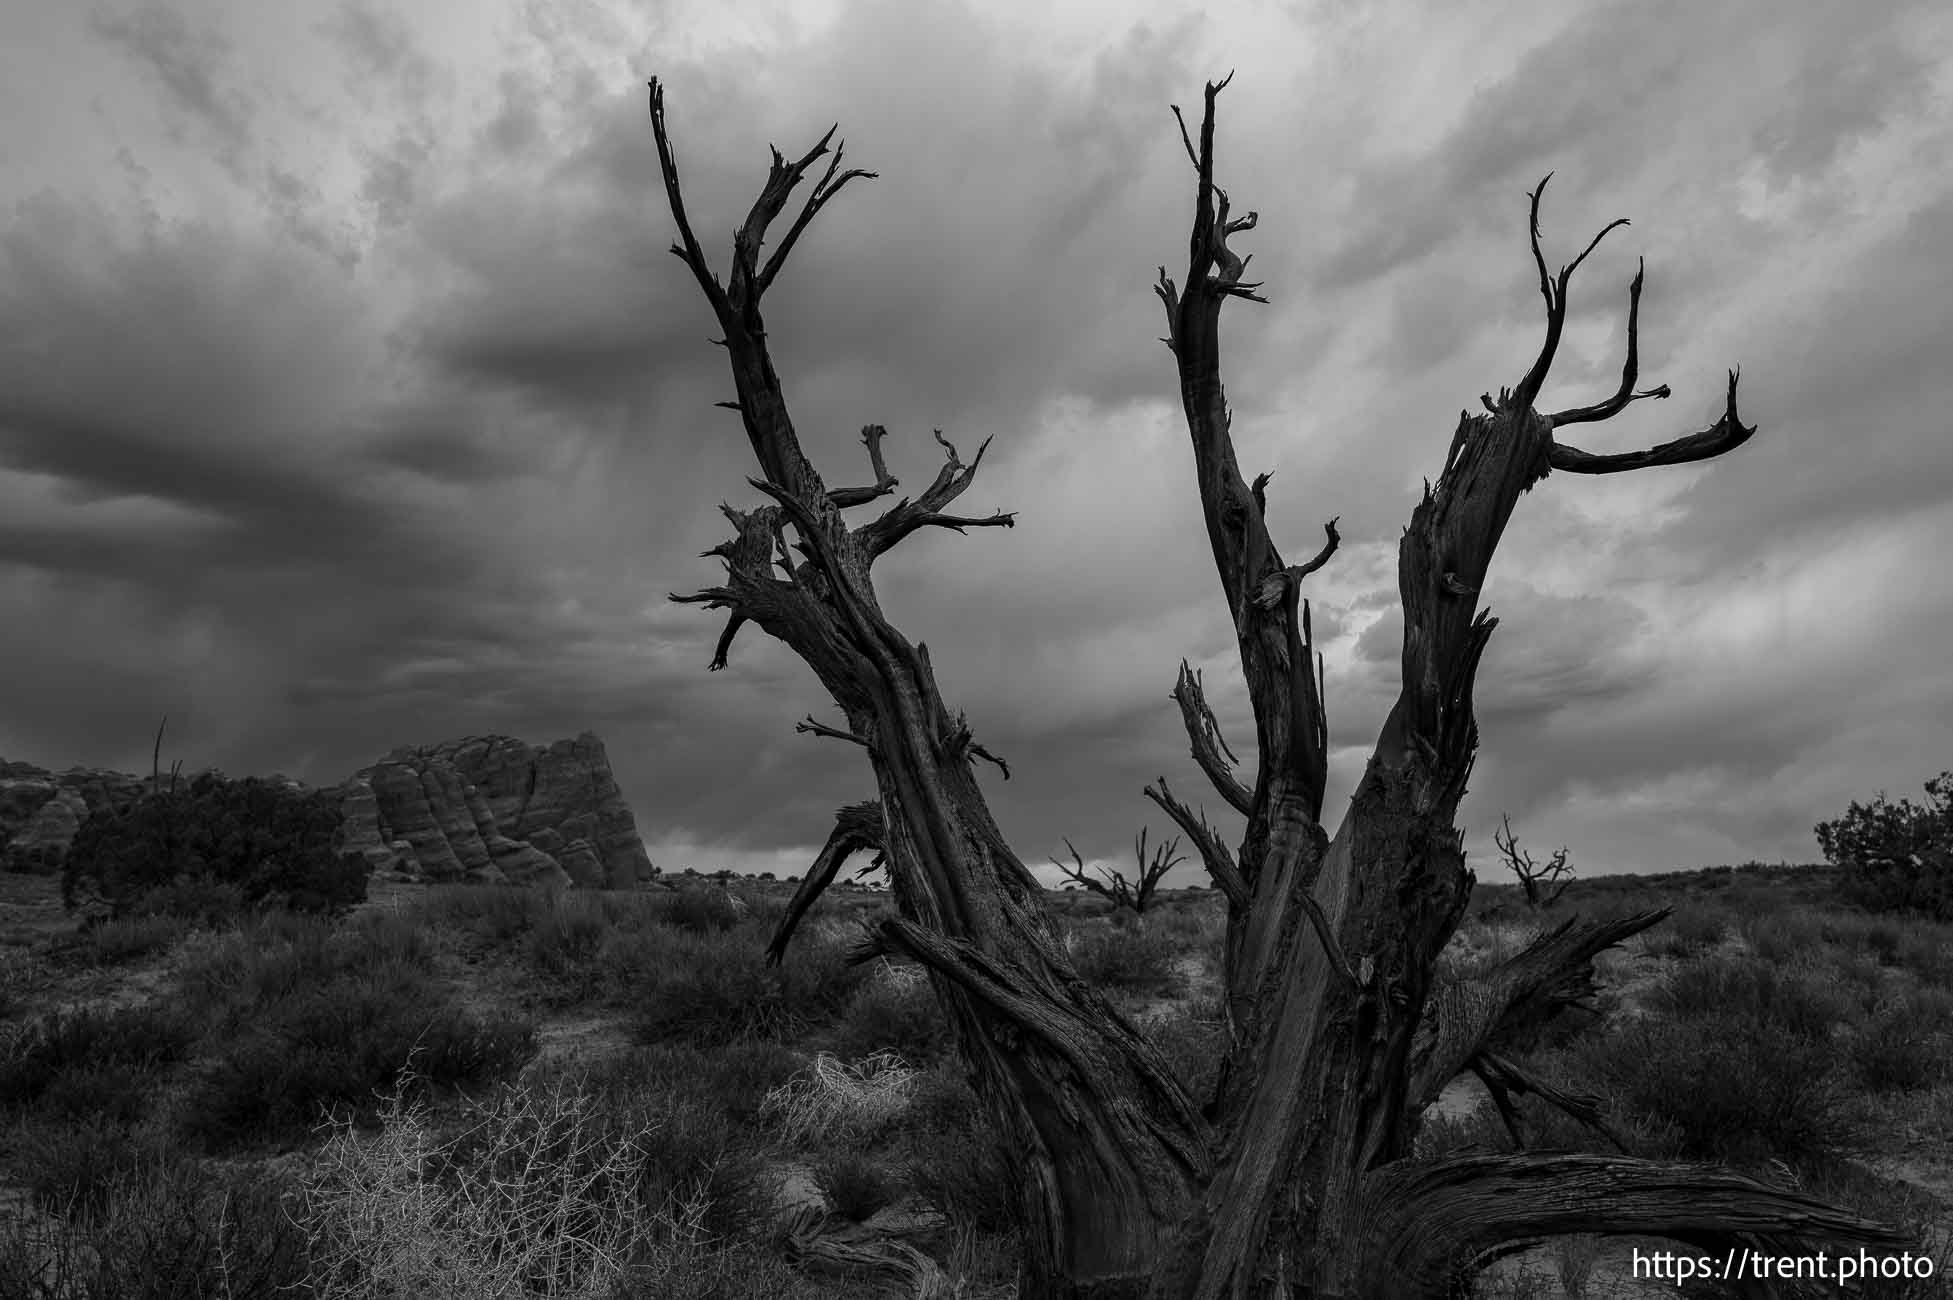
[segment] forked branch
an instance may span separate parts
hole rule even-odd
[[[1529,224],[1531,249],[1539,276],[1539,287],[1547,309],[1547,330],[1542,349],[1533,366],[1513,392],[1513,403],[1523,409],[1530,406],[1543,385],[1556,354],[1563,330],[1567,306],[1567,291],[1573,272],[1613,229],[1630,224],[1626,218],[1616,219],[1601,230],[1573,262],[1562,267],[1556,279],[1549,275],[1540,242],[1539,212],[1540,200],[1552,173],[1548,174],[1530,194],[1531,206]]]
[[[866,801],[844,806],[837,810],[835,824],[822,848],[797,889],[766,951],[767,964],[779,965],[799,924],[824,891],[833,882],[846,859],[859,852],[872,851],[876,853],[875,866],[883,865],[886,841],[882,807],[878,801]]]
[[[838,507],[844,508],[862,504],[893,492],[899,481],[887,468],[881,447],[882,440],[886,437],[886,428],[876,423],[862,427],[862,441],[866,447],[875,481],[872,485],[856,488],[833,488],[828,490],[828,499]]]
[[[870,560],[882,554],[911,533],[925,526],[947,527],[960,532],[967,527],[1014,527],[1015,513],[1000,511],[983,518],[946,515],[942,509],[962,494],[973,481],[991,439],[986,438],[969,464],[963,464],[956,449],[937,428],[933,434],[946,453],[945,462],[930,485],[914,500],[905,498],[856,533]]]
[[[1717,457],[1742,445],[1757,432],[1756,426],[1744,426],[1738,417],[1736,396],[1739,369],[1728,371],[1726,406],[1722,417],[1708,429],[1679,438],[1643,451],[1596,455],[1554,440],[1548,449],[1549,463],[1553,469],[1576,474],[1610,474],[1660,466],[1683,464]]]

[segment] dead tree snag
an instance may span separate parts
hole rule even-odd
[[[1494,623],[1475,601],[1517,497],[1553,469],[1596,474],[1708,458],[1742,443],[1732,371],[1726,415],[1712,428],[1638,454],[1596,455],[1557,442],[1555,428],[1603,419],[1664,389],[1634,392],[1640,275],[1631,286],[1627,361],[1619,394],[1592,407],[1543,416],[1530,406],[1554,358],[1573,266],[1547,276],[1533,203],[1532,245],[1548,316],[1546,345],[1520,384],[1459,421],[1441,475],[1413,511],[1400,548],[1404,684],[1335,834],[1322,824],[1327,745],[1321,666],[1300,586],[1336,552],[1336,522],[1310,562],[1285,564],[1265,519],[1265,474],[1248,483],[1238,467],[1219,368],[1218,315],[1228,298],[1263,301],[1228,240],[1255,227],[1214,183],[1215,101],[1225,83],[1208,85],[1197,144],[1180,121],[1197,188],[1185,288],[1159,273],[1210,547],[1235,629],[1256,723],[1257,772],[1242,781],[1190,672],[1175,690],[1198,765],[1247,827],[1236,850],[1160,780],[1146,791],[1184,831],[1229,905],[1225,981],[1232,1045],[1213,1097],[1190,1098],[1145,1035],[1073,971],[1042,906],[1042,888],[999,833],[975,776],[983,751],[940,693],[926,652],[885,620],[870,577],[873,561],[920,527],[1010,526],[1013,517],[945,514],[976,473],[938,433],[947,461],[927,490],[856,526],[841,514],[893,490],[875,426],[864,432],[874,486],[831,490],[803,454],[769,354],[760,301],[815,213],[861,171],[840,172],[840,145],[769,261],[758,262],[765,233],[835,133],[791,163],[776,150],[763,190],[734,237],[730,278],[721,286],[691,230],[655,80],[650,110],[681,257],[696,279],[722,332],[741,418],[769,505],[726,513],[737,535],[717,548],[726,581],[681,600],[729,611],[714,667],[746,621],[785,642],[809,665],[842,712],[846,727],[811,727],[864,749],[878,798],[845,810],[795,904],[801,914],[849,853],[871,847],[885,858],[899,915],[879,924],[877,944],[926,968],[981,1092],[1006,1127],[1026,1196],[1026,1300],[1301,1296],[1397,1299],[1438,1294],[1457,1273],[1546,1234],[1627,1232],[1695,1242],[1900,1241],[1886,1228],[1734,1174],[1618,1156],[1473,1155],[1417,1163],[1409,1157],[1419,1119],[1446,1081],[1467,1069],[1580,1114],[1586,1102],[1525,1076],[1506,1055],[1551,1014],[1591,992],[1593,955],[1662,916],[1569,922],[1469,988],[1448,987],[1434,975],[1471,885],[1454,819],[1477,743],[1472,682]]]
[[[1162,878],[1184,858],[1177,851],[1179,842],[1177,838],[1159,846],[1149,859],[1146,846],[1147,831],[1143,828],[1134,843],[1138,873],[1137,881],[1128,879],[1121,871],[1100,867],[1097,876],[1084,863],[1082,857],[1067,838],[1066,843],[1074,862],[1069,866],[1053,856],[1051,860],[1068,884],[1075,884],[1112,902],[1115,908],[1124,908],[1141,915],[1151,903]]]
[[[1536,863],[1530,855],[1521,849],[1507,817],[1502,817],[1503,832],[1494,831],[1494,845],[1503,856],[1507,867],[1520,883],[1528,908],[1535,911],[1542,910],[1558,902],[1572,882],[1573,870],[1567,861],[1569,849],[1563,845],[1543,864]]]

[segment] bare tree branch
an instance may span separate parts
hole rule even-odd
[[[876,423],[862,427],[862,441],[867,448],[875,481],[872,485],[856,488],[832,488],[828,490],[828,499],[838,507],[849,507],[862,504],[893,492],[899,481],[886,467],[880,443],[886,435],[886,428]]]
[[[937,429],[933,434],[946,453],[945,463],[932,483],[915,500],[903,499],[856,533],[869,559],[878,557],[914,531],[925,526],[947,527],[960,532],[966,527],[1014,527],[1015,513],[1000,511],[983,519],[942,514],[942,509],[962,494],[972,483],[991,440],[986,438],[969,464],[963,465],[954,445]]]
[[[1671,395],[1667,385],[1637,393],[1632,390],[1638,374],[1638,311],[1645,271],[1645,259],[1638,260],[1637,273],[1630,285],[1630,308],[1628,316],[1626,353],[1621,384],[1613,397],[1592,406],[1564,411],[1547,418],[1554,428],[1574,423],[1602,421],[1613,417],[1635,399],[1665,399]]]
[[[767,964],[775,965],[780,963],[796,929],[823,892],[834,880],[844,862],[854,853],[876,851],[878,865],[886,849],[886,835],[882,807],[879,801],[864,801],[842,807],[836,811],[835,825],[788,906],[766,951]]]
[[[1550,171],[1530,194],[1531,206],[1529,232],[1532,251],[1539,276],[1540,290],[1547,309],[1547,327],[1545,340],[1537,360],[1512,394],[1512,403],[1521,409],[1529,408],[1543,385],[1557,351],[1563,329],[1567,306],[1567,290],[1573,273],[1608,233],[1617,227],[1631,224],[1624,218],[1615,220],[1601,230],[1582,253],[1570,264],[1563,266],[1556,280],[1549,278],[1541,246],[1538,215],[1541,196],[1551,175]]]
[[[1142,792],[1164,811],[1182,830],[1192,842],[1215,886],[1229,902],[1231,907],[1246,908],[1250,900],[1249,889],[1224,842],[1203,816],[1195,813],[1173,795],[1163,775]]]
[[[1325,524],[1327,539],[1323,547],[1314,558],[1304,564],[1287,567],[1265,577],[1256,596],[1256,603],[1265,609],[1272,609],[1282,600],[1286,592],[1298,586],[1302,580],[1322,567],[1337,550],[1340,540],[1337,516]]]
[[[699,243],[693,232],[685,210],[675,158],[666,130],[663,87],[655,77],[649,83],[650,114],[666,193],[682,240],[670,248],[690,269],[716,314],[723,318],[730,310],[725,291],[709,268]]]
[[[1471,1068],[1486,1085],[1503,1113],[1512,1103],[1513,1095],[1533,1095],[1602,1135],[1622,1154],[1629,1154],[1629,1148],[1604,1120],[1604,1104],[1600,1098],[1564,1091],[1498,1053],[1486,1051],[1474,1058]],[[1507,1124],[1517,1146],[1522,1146],[1515,1109]]]
[[[855,168],[835,176],[844,155],[844,144],[837,144],[833,156],[823,177],[809,193],[805,204],[759,275],[757,289],[761,295],[770,287],[798,238],[817,212],[848,182],[856,178],[877,179],[879,173]],[[817,146],[791,169],[792,179],[785,185],[789,192],[809,164],[824,151],[827,141],[838,128],[838,123],[825,135]],[[761,234],[779,210],[776,206],[760,224]],[[776,149],[774,153],[775,169],[779,167],[780,157]],[[760,209],[757,204],[753,212],[758,215]]]
[[[1717,457],[1742,445],[1757,432],[1756,426],[1744,426],[1738,418],[1736,396],[1739,370],[1731,369],[1729,374],[1725,412],[1716,424],[1706,429],[1639,452],[1596,455],[1554,440],[1547,450],[1551,469],[1580,474],[1610,474],[1660,466],[1683,464]]]
[[[1661,908],[1603,921],[1573,917],[1499,965],[1463,983],[1440,983],[1431,997],[1412,1051],[1405,1106],[1416,1113],[1433,1104],[1446,1085],[1486,1051],[1517,1051],[1529,1048],[1543,1029],[1565,1009],[1591,998],[1597,989],[1592,961],[1598,953],[1664,920],[1673,909]]]
[[[846,741],[867,748],[872,748],[870,740],[851,731],[835,728],[818,722],[810,715],[795,725],[795,732]]]
[[[1233,767],[1239,761],[1228,747],[1211,708],[1205,699],[1202,679],[1183,658],[1171,697],[1179,705],[1194,760],[1223,799],[1240,814],[1247,815],[1252,807],[1252,792],[1233,774]]]

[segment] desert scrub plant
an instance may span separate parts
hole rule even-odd
[[[333,980],[262,1007],[250,1025],[224,1045],[194,1076],[178,1118],[181,1133],[218,1153],[261,1142],[293,1138],[315,1127],[321,1111],[344,1105],[363,1117],[372,1115],[374,1093],[396,1082],[410,1054],[420,1060],[414,1077],[434,1085],[476,1085],[514,1076],[539,1048],[534,1022],[517,1016],[476,1017],[439,992],[419,973],[398,967]]]
[[[1075,970],[1085,980],[1103,989],[1142,995],[1170,996],[1179,992],[1184,981],[1178,966],[1180,951],[1172,935],[1142,922],[1121,926],[1081,924],[1071,927],[1065,942]]]
[[[299,911],[340,912],[365,898],[368,867],[357,855],[341,853],[335,846],[342,818],[338,796],[332,792],[299,790],[253,777],[233,782],[215,773],[204,773],[185,785],[154,790],[123,806],[98,809],[81,822],[62,867],[62,897],[71,910],[98,900],[116,917],[138,909],[153,890],[181,882],[212,881],[236,887],[245,903],[269,902]]]
[[[951,1045],[942,1009],[925,974],[919,968],[882,963],[854,994],[831,1033],[828,1048],[849,1062],[889,1051],[913,1065],[924,1065],[947,1054]]]
[[[132,963],[172,948],[193,928],[193,921],[180,915],[163,912],[131,915],[82,928],[51,943],[47,951],[50,959],[60,966],[111,967]]]
[[[815,1141],[869,1141],[881,1135],[901,1119],[912,1100],[917,1070],[892,1053],[881,1051],[851,1064],[826,1053],[819,1054],[805,1071],[769,1093],[761,1109],[761,1118],[774,1124],[787,1143],[799,1144]]]
[[[1845,1059],[1833,1031],[1847,1013],[1849,1002],[1810,973],[1779,968],[1748,955],[1696,958],[1647,995],[1651,1015],[1574,1044],[1566,1057],[1618,1104],[1664,1138],[1653,1154],[1754,1164],[1770,1156],[1793,1161],[1841,1152],[1859,1136],[1850,1112]]]
[[[643,1008],[632,1026],[638,1043],[683,1041],[712,1048],[743,1039],[785,1040],[834,1021],[868,975],[860,966],[850,964],[840,943],[804,943],[795,946],[778,966],[767,965],[761,946],[741,932],[679,933],[657,948],[633,993]]]
[[[308,1282],[317,1300],[388,1295],[447,1297],[591,1296],[608,1293],[640,1252],[656,1243],[659,1227],[675,1227],[669,1206],[647,1216],[632,1194],[645,1161],[642,1134],[608,1128],[594,1116],[588,1098],[561,1084],[543,1093],[505,1088],[473,1111],[462,1134],[437,1142],[423,1106],[412,1100],[411,1072],[404,1072],[386,1099],[377,1137],[363,1138],[345,1121],[333,1120],[314,1173],[302,1186],[299,1219],[307,1230],[317,1259]]]
[[[167,1005],[154,1003],[122,1008],[82,1008],[57,1011],[7,1031],[0,1057],[0,1107],[17,1108],[35,1104],[59,1084],[84,1074],[126,1080],[129,1088],[147,1093],[149,1076],[187,1056],[198,1034],[188,1017]]]
[[[0,1294],[15,1300],[187,1300],[192,1297],[256,1300],[301,1296],[309,1268],[306,1237],[285,1211],[286,1184],[274,1175],[241,1171],[218,1173],[188,1162],[159,1158],[131,1166],[112,1178],[94,1214],[0,1215]]]
[[[659,900],[656,909],[660,921],[667,926],[697,934],[708,934],[733,929],[750,914],[750,906],[722,887],[679,887]]]
[[[1218,997],[1208,997],[1192,1002],[1174,1004],[1148,1020],[1145,1031],[1192,1099],[1200,1101],[1211,1096],[1228,1040],[1224,1009]]]
[[[832,1212],[851,1222],[864,1222],[895,1201],[901,1190],[899,1182],[883,1164],[860,1150],[841,1150],[825,1154],[815,1159],[812,1178]]]
[[[1688,958],[1711,949],[1723,940],[1731,925],[1731,916],[1718,905],[1697,904],[1679,909],[1664,923],[1646,932],[1645,937],[1646,950],[1651,953],[1679,958]]]
[[[1953,998],[1942,990],[1927,988],[1882,1000],[1870,1017],[1853,1025],[1849,1035],[1851,1068],[1862,1087],[1875,1094],[1914,1091],[1935,1085],[1953,1075]]]
[[[166,1135],[159,1126],[122,1115],[38,1114],[18,1123],[7,1143],[10,1162],[19,1169],[32,1202],[40,1211],[78,1220],[93,1220],[108,1206],[119,1183],[144,1166],[153,1166],[174,1156]]]

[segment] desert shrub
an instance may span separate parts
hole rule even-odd
[[[1800,958],[1815,950],[1824,940],[1819,920],[1806,911],[1795,911],[1752,914],[1741,921],[1739,927],[1753,954],[1759,958],[1777,964],[1784,964]]]
[[[806,1069],[768,1094],[760,1115],[774,1123],[789,1143],[823,1140],[844,1142],[872,1140],[898,1122],[910,1105],[917,1071],[890,1052],[878,1054],[850,1064],[823,1052]]]
[[[20,1169],[33,1203],[41,1212],[84,1221],[98,1217],[108,1205],[118,1182],[145,1166],[153,1166],[171,1155],[164,1134],[156,1126],[137,1123],[125,1118],[69,1114],[40,1116],[19,1125],[11,1141],[11,1161]]]
[[[860,986],[848,1003],[831,1036],[831,1049],[843,1059],[851,1061],[890,1051],[911,1064],[923,1065],[945,1054],[951,1045],[944,1013],[926,977],[917,969],[885,966]]]
[[[1902,938],[1898,958],[1899,964],[1911,972],[1924,984],[1945,988],[1953,986],[1953,935],[1945,925],[1922,923],[1909,928]]]
[[[417,1078],[436,1085],[480,1084],[510,1077],[536,1053],[535,1024],[519,1018],[481,1019],[438,995],[413,972],[398,967],[335,980],[291,995],[265,1007],[196,1077],[182,1111],[182,1132],[217,1151],[304,1134],[318,1124],[321,1111],[343,1106],[370,1118],[376,1094],[395,1083],[412,1057]]]
[[[1005,1233],[1023,1224],[1022,1180],[1011,1164],[1004,1134],[980,1107],[970,1111],[968,1126],[930,1132],[925,1140],[914,1143],[902,1170],[903,1180],[912,1191],[951,1220],[981,1233]]]
[[[347,1124],[334,1123],[315,1173],[303,1185],[299,1217],[315,1240],[319,1263],[310,1281],[314,1295],[329,1297],[387,1295],[482,1296],[598,1294],[617,1280],[624,1257],[645,1244],[649,1226],[630,1194],[644,1156],[632,1132],[607,1129],[579,1093],[560,1087],[540,1095],[506,1088],[475,1110],[461,1135],[436,1144],[423,1109],[408,1099],[412,1090],[404,1077],[388,1097],[377,1139],[360,1139]]]
[[[1147,1026],[1149,1037],[1173,1070],[1176,1077],[1197,1102],[1211,1095],[1228,1042],[1223,1009],[1218,998],[1208,998],[1195,1003],[1177,1004],[1150,1020]]]
[[[1677,971],[1647,999],[1653,1015],[1576,1043],[1570,1053],[1615,1101],[1666,1136],[1658,1154],[1752,1162],[1772,1156],[1792,1160],[1823,1155],[1847,1146],[1857,1136],[1849,1115],[1845,1062],[1831,1031],[1848,1012],[1850,1002],[1811,973],[1784,970],[1749,956],[1718,956],[1696,960]]]
[[[559,899],[554,907],[549,908],[527,936],[527,955],[530,966],[545,978],[579,989],[597,977],[596,961],[613,929],[599,908],[573,905]]]
[[[1732,916],[1718,904],[1697,904],[1678,908],[1672,916],[1644,933],[1644,943],[1647,951],[1653,954],[1685,959],[1706,951],[1720,943],[1732,924]]]
[[[140,909],[152,891],[173,885],[206,903],[221,897],[221,886],[233,886],[247,904],[270,903],[301,911],[340,911],[365,898],[367,866],[357,855],[339,853],[334,844],[342,820],[338,797],[332,792],[298,790],[252,777],[235,782],[207,772],[184,785],[147,794],[124,806],[99,809],[82,821],[63,865],[62,894],[69,909],[99,898],[116,917]]]
[[[1914,912],[1942,921],[1953,920],[1953,769],[1925,782],[1926,802],[1917,806],[1907,798],[1892,804],[1882,792],[1869,804],[1852,802],[1843,816],[1814,828],[1827,861],[1847,869],[1840,891],[1847,900],[1876,912]]]
[[[1953,995],[1940,988],[1917,988],[1903,996],[1880,999],[1869,1016],[1853,1025],[1849,1040],[1851,1065],[1860,1083],[1873,1094],[1908,1091],[1934,1086],[1953,1075]]]
[[[659,919],[666,925],[693,933],[704,934],[731,930],[748,914],[727,890],[716,888],[681,888],[661,898],[658,908]]]
[[[1178,991],[1183,981],[1177,964],[1179,952],[1172,935],[1142,923],[1119,929],[1097,926],[1075,926],[1067,943],[1074,967],[1083,979],[1101,988],[1143,995],[1170,995]]]
[[[178,1011],[154,1004],[114,1009],[85,1008],[55,1012],[13,1031],[0,1058],[0,1106],[19,1107],[40,1102],[48,1091],[67,1078],[92,1073],[97,1080],[144,1091],[150,1074],[184,1057],[198,1034],[192,1024]],[[111,1104],[106,1096],[96,1096],[98,1104]]]
[[[191,922],[181,916],[164,913],[131,915],[83,928],[52,943],[47,954],[57,963],[71,963],[94,967],[111,967],[135,962],[172,947],[190,931]]]
[[[0,1295],[26,1300],[179,1300],[205,1296],[249,1300],[298,1295],[307,1271],[307,1243],[303,1232],[284,1211],[285,1185],[274,1176],[248,1172],[216,1173],[185,1162],[158,1158],[127,1169],[107,1182],[95,1212],[76,1216],[11,1216],[0,1220]]]
[[[442,927],[479,939],[488,946],[503,946],[526,935],[535,925],[550,901],[539,891],[520,886],[445,882],[431,885],[413,901],[411,910],[423,924]]]
[[[784,1040],[834,1021],[868,975],[862,967],[848,964],[838,944],[801,942],[790,948],[780,966],[767,966],[761,946],[743,931],[686,936],[659,948],[635,993],[642,1006],[632,1029],[639,1043],[683,1041],[702,1046],[720,1046],[742,1039]]]
[[[858,1150],[842,1150],[817,1158],[813,1167],[814,1181],[833,1212],[852,1222],[863,1222],[894,1201],[901,1189],[884,1165]]]

